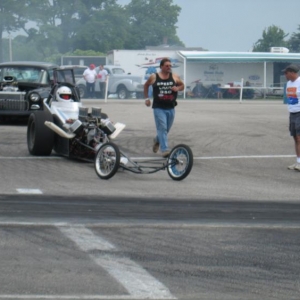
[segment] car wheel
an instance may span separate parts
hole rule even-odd
[[[125,99],[129,98],[129,93],[125,86],[122,85],[118,87],[117,94],[119,99]]]
[[[48,156],[51,154],[53,147],[55,134],[52,130],[45,126],[45,121],[53,122],[53,116],[42,111],[40,111],[31,114],[28,121],[27,132],[27,144],[30,155],[41,156]]]
[[[79,85],[78,87],[80,98],[84,98],[86,93],[86,87],[83,85]]]

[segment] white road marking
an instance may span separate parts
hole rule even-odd
[[[197,156],[193,156],[194,160],[206,160],[225,159],[251,159],[256,158],[254,159],[261,158],[288,158],[295,157],[295,155],[245,155],[243,156],[209,156],[205,157]],[[130,157],[131,159],[136,160],[145,160],[149,159],[150,160],[157,159],[164,160],[163,158],[158,156],[157,157],[151,156],[153,157]]]
[[[206,160],[223,159],[244,159],[261,158],[288,158],[295,157],[295,155],[246,155],[248,156],[244,155],[246,156],[221,156],[203,157],[194,157],[194,159],[201,160]]]
[[[102,238],[98,236],[95,236],[93,232],[85,227],[83,226],[79,226],[73,227],[59,227],[60,231],[66,235],[67,237],[75,242],[81,250],[87,252],[95,249],[103,251],[106,251],[115,250],[115,247],[107,241]]]
[[[164,285],[156,279],[140,266],[126,257],[121,257],[117,252],[117,248],[103,238],[96,235],[90,230],[84,227],[76,226],[78,227],[58,227],[63,234],[76,243],[79,248],[84,251],[98,250],[106,252],[104,253],[97,253],[93,254],[89,253],[90,257],[101,267],[105,269],[108,273],[124,286],[124,287],[129,293],[131,298],[136,299],[176,299]]]
[[[276,222],[267,224],[262,221],[254,220],[253,219],[246,222],[236,222],[232,225],[230,221],[217,222],[219,223],[209,222],[201,224],[192,221],[187,223],[181,222],[166,221],[164,222],[147,222],[143,221],[134,223],[122,222],[107,223],[107,221],[100,222],[94,223],[80,223],[73,224],[62,222],[53,221],[45,222],[39,222],[13,221],[0,221],[0,226],[19,226],[42,227],[46,227],[53,226],[61,228],[66,227],[81,228],[85,226],[93,228],[136,228],[136,227],[145,229],[146,228],[172,228],[176,229],[187,228],[238,228],[250,228],[273,229],[300,229],[300,223],[287,223],[283,222],[279,224]]]
[[[76,299],[85,300],[143,300],[144,298],[137,297],[129,295],[119,295],[121,296],[115,295],[103,295],[105,296],[97,295],[82,295],[78,296],[74,295],[0,295],[0,299],[23,299],[25,300],[30,299],[47,300],[51,299],[64,300],[78,300]],[[152,298],[148,298],[146,299],[150,299]]]
[[[10,157],[0,156],[0,159],[3,160],[40,160],[57,159],[63,159],[63,157],[55,156],[34,156],[18,157]]]
[[[130,294],[132,296],[136,299],[176,299],[170,292],[162,283],[157,280],[144,269],[136,263],[129,259],[124,257],[118,257],[117,255],[109,254],[97,254],[93,255],[96,263],[107,271],[107,272],[124,286]]]
[[[16,189],[18,193],[23,194],[43,194],[43,192],[41,190],[37,189],[21,188],[17,188],[19,189]]]
[[[263,158],[288,158],[295,157],[295,155],[243,155],[239,156],[209,156],[205,157],[197,156],[199,157],[194,156],[194,160],[204,160],[225,159],[242,159]],[[54,157],[56,156],[42,157],[31,156],[25,157],[0,157],[1,160],[16,160],[14,159],[25,160],[29,159],[32,160],[39,160],[58,159],[66,159],[63,157]],[[164,160],[162,157],[156,156],[153,156],[149,157],[129,157],[134,160],[155,159],[159,159]]]

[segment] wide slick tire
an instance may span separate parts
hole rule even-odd
[[[103,144],[99,149],[96,154],[94,163],[96,174],[102,179],[109,179],[114,176],[118,169],[120,165],[120,151],[117,145],[111,142],[110,142]]]
[[[188,176],[192,168],[193,164],[193,155],[192,151],[189,146],[183,144],[179,144],[172,149],[168,157],[167,161],[168,165],[167,167],[167,171],[170,177],[174,180],[178,181],[182,180]]]
[[[46,120],[47,121],[53,122],[53,116],[42,111],[38,111],[33,113],[29,116],[27,128],[27,142],[28,150],[31,155],[40,156],[49,156],[51,153],[54,145],[54,141],[55,133],[44,124]]]

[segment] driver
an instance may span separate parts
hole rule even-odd
[[[58,88],[56,92],[56,100],[59,102],[74,102],[72,98],[72,92],[70,88],[66,86],[62,86]]]
[[[74,102],[74,100],[72,98],[72,92],[70,88],[66,86],[62,86],[58,88],[56,92],[56,101],[66,103]],[[69,124],[75,123],[74,122],[75,120],[66,116],[64,112],[59,109],[59,111],[60,115],[64,118],[66,123]]]

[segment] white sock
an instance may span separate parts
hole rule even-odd
[[[300,157],[297,157],[297,163],[300,163]]]

